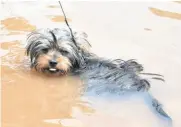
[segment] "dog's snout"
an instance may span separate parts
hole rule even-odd
[[[51,67],[55,67],[57,65],[57,61],[55,60],[50,60],[49,63]]]

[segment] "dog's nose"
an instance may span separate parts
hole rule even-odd
[[[55,60],[50,60],[49,63],[51,67],[55,67],[57,65],[57,61]]]

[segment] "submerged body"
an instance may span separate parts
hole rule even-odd
[[[67,74],[75,75],[80,77],[84,83],[84,92],[86,93],[91,91],[97,94],[103,92],[107,92],[115,94],[132,93],[142,92],[146,95],[152,107],[162,116],[171,120],[169,116],[162,108],[161,104],[149,93],[150,83],[145,79],[143,79],[140,75],[144,73],[142,73],[143,69],[142,65],[138,64],[136,61],[132,60],[124,61],[120,59],[113,60],[109,60],[104,58],[101,58],[94,54],[89,51],[90,44],[87,40],[87,36],[84,32],[80,34],[75,32],[74,34],[75,38],[75,42],[71,39],[72,37],[69,31],[65,29],[56,29],[58,28],[52,30],[48,29],[33,32],[28,36],[27,54],[30,55],[31,63],[31,67],[36,69],[38,71],[47,74],[56,75],[60,76],[69,73]],[[154,76],[158,76],[158,80],[160,75],[154,74]]]
[[[124,61],[120,60],[114,60],[112,61],[99,58],[94,58],[88,57],[86,61],[86,64],[80,69],[75,70],[74,74],[78,75],[83,80],[84,84],[84,92],[85,94],[90,93],[94,95],[107,94],[112,94],[121,96],[126,94],[127,95],[139,94],[140,93],[148,104],[151,105],[154,110],[159,114],[165,118],[168,118],[168,120],[171,120],[170,116],[164,111],[162,106],[157,99],[156,99],[149,93],[150,83],[145,79],[141,78],[140,73],[141,75],[141,71],[143,71],[143,67],[135,61],[133,60]],[[161,75],[155,74],[151,74],[159,77]]]

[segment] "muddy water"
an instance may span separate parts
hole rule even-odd
[[[156,116],[139,97],[122,99],[120,97],[112,96],[102,97],[92,96],[90,97],[82,96],[80,90],[82,83],[77,77],[48,77],[37,73],[29,68],[29,61],[25,54],[26,36],[29,32],[37,28],[54,27],[59,27],[64,26],[62,14],[56,3],[14,2],[2,2],[3,9],[1,13],[2,17],[1,22],[1,47],[0,51],[1,55],[1,97],[2,127],[41,127],[39,126],[49,127],[118,127],[122,126],[127,127],[165,127],[167,122]],[[152,81],[153,85],[151,91],[164,105],[165,110],[173,117],[173,127],[181,127],[180,119],[181,115],[181,96],[180,92],[181,88],[180,84],[181,62],[180,42],[181,16],[181,6],[178,2],[158,3],[139,3],[103,2],[69,2],[64,4],[70,22],[76,28],[87,32],[91,41],[93,47],[93,51],[100,55],[107,57],[120,57],[125,59],[134,58],[141,62],[145,67],[146,71],[160,73],[165,76],[166,83]]]

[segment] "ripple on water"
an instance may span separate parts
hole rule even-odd
[[[50,8],[60,8],[60,6],[54,5],[50,5],[46,7]]]
[[[151,7],[149,7],[149,10],[154,14],[158,16],[163,17],[174,19],[181,20],[181,14],[179,13],[174,12],[166,11]]]
[[[10,17],[12,18],[8,18],[1,20],[1,23],[3,27],[2,28],[7,30],[11,32],[8,34],[18,34],[22,32],[22,31],[24,32],[28,32],[36,29],[36,26],[29,24],[28,20],[24,19],[26,18],[20,17]]]
[[[46,16],[49,18],[54,22],[64,22],[64,16],[55,16],[51,15],[53,16]],[[66,20],[69,22],[72,20],[68,19]]]

